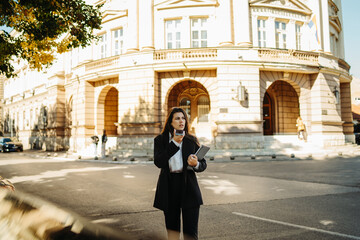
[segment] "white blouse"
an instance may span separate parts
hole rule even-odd
[[[169,133],[170,137],[169,135],[170,142],[172,141],[174,144],[180,148],[169,160],[169,164],[170,172],[182,172],[183,168],[182,150],[182,141],[180,144],[175,141],[171,138],[171,134]]]

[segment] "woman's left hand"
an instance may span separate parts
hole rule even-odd
[[[189,155],[189,156],[187,161],[189,166],[196,167],[198,163],[198,159],[196,155],[193,154]]]

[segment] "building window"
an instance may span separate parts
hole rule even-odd
[[[26,113],[27,112],[23,111],[22,125],[22,129],[25,130],[26,126],[26,122],[25,121],[26,117]]]
[[[330,38],[331,51],[334,56],[337,56],[338,54],[338,49],[337,47],[338,41],[337,37],[333,34],[332,35],[331,33]]]
[[[169,49],[181,48],[181,20],[168,20],[165,22],[166,28],[166,48]]]
[[[107,43],[106,34],[104,34],[100,36],[100,41],[99,39],[100,47],[100,58],[106,58],[107,56],[106,57],[107,47]]]
[[[258,31],[258,46],[261,47],[266,47],[266,20],[262,19],[258,19],[257,21]]]
[[[295,24],[296,41],[296,50],[301,50],[301,25],[297,24]]]
[[[209,122],[210,103],[209,98],[206,96],[202,96],[200,97],[199,97],[197,102],[198,110],[198,122]]]
[[[275,21],[275,32],[276,48],[286,48],[286,23],[277,21]]]
[[[189,99],[185,97],[186,98],[182,98],[180,102],[180,107],[184,109],[187,115],[189,120],[191,119],[191,114],[190,116],[191,110],[191,103],[190,99]]]
[[[113,54],[114,56],[119,55],[123,53],[123,28],[112,31],[113,39]]]
[[[191,19],[191,46],[192,48],[207,47],[207,19],[205,18],[193,18],[195,19]]]

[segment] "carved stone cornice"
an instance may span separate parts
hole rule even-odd
[[[219,5],[218,0],[170,0],[154,5],[155,9],[160,10],[173,9],[177,8],[194,7],[204,7],[211,6],[216,7]]]
[[[262,7],[275,9],[283,11],[295,12],[310,16],[312,13],[311,9],[305,5],[305,4],[300,1],[296,0],[254,0],[250,1],[250,6],[251,8],[258,7]]]

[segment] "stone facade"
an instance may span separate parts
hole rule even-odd
[[[107,145],[109,151],[151,152],[154,137],[160,132],[169,109],[174,106],[183,106],[189,115],[191,123],[191,131],[205,144],[211,145],[213,149],[262,149],[267,147],[267,141],[276,135],[296,135],[296,118],[301,115],[307,128],[309,142],[322,147],[344,144],[355,140],[350,126],[352,121],[351,111],[349,66],[344,60],[341,2],[333,0],[283,0],[203,0],[199,1],[157,0],[103,0],[91,2],[95,4],[103,4],[103,28],[94,34],[100,35],[100,41],[85,49],[76,49],[58,57],[57,63],[45,73],[30,72],[25,64],[19,65],[19,76],[15,79],[4,79],[4,119],[13,119],[13,134],[17,134],[26,147],[41,147],[51,150],[67,149],[85,153],[91,150],[91,135],[101,136],[103,129],[107,130],[109,138]],[[4,120],[5,125],[9,127],[9,121]],[[10,134],[9,129],[4,129],[6,134]],[[16,89],[17,84],[24,86]]]

